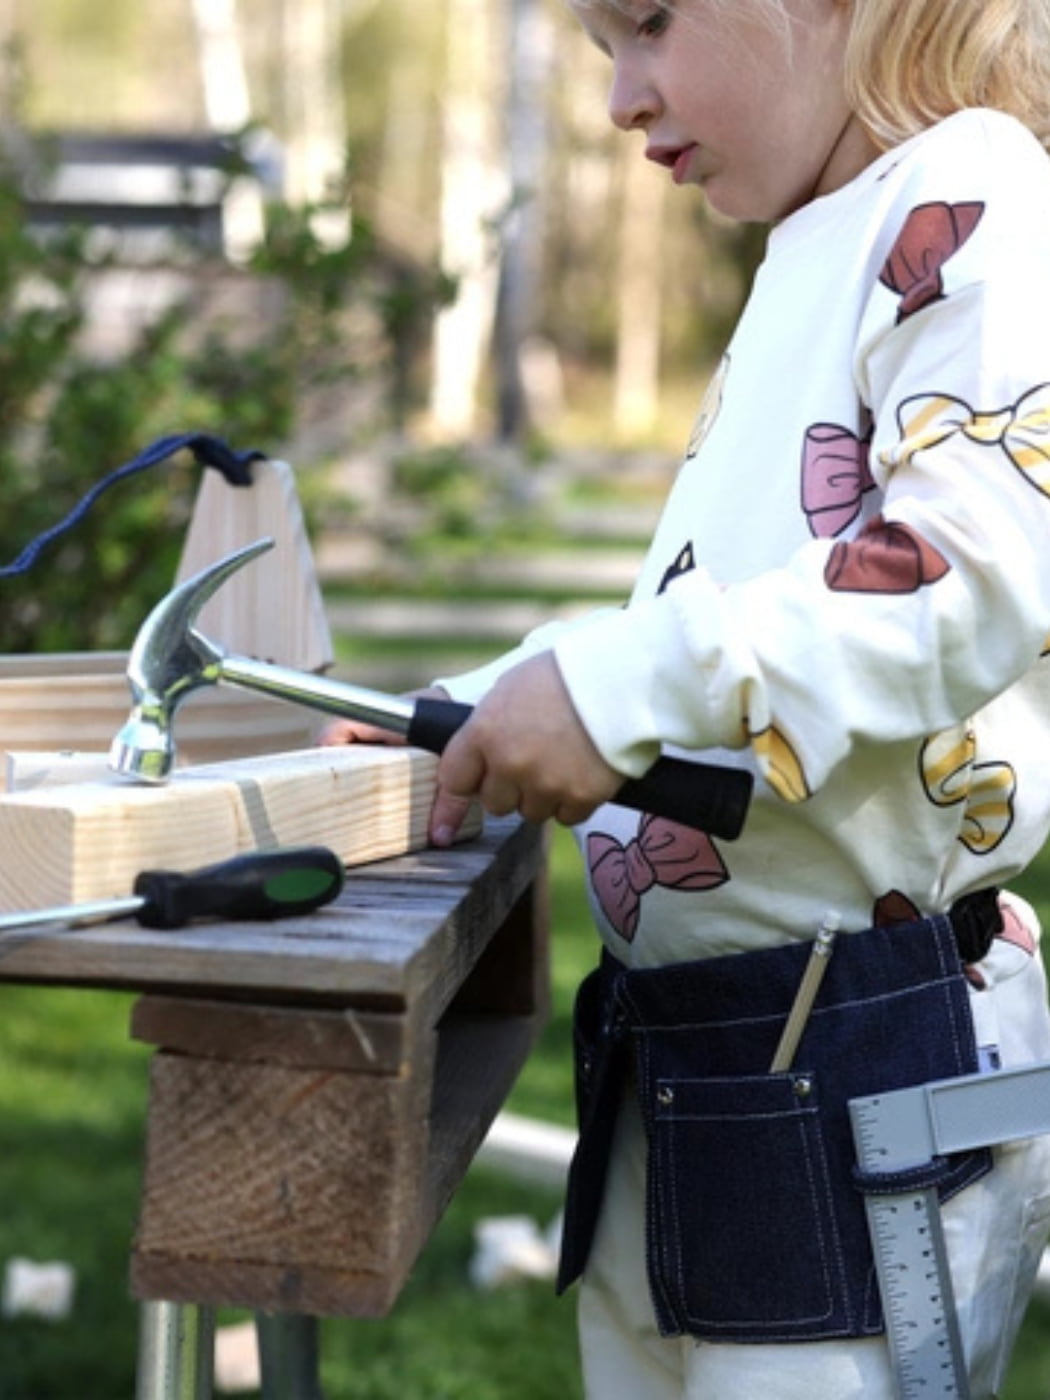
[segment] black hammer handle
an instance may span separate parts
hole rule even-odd
[[[753,779],[750,772],[663,756],[640,778],[627,780],[613,799],[616,803],[638,811],[660,816],[729,841],[741,833],[750,801]],[[457,702],[424,698],[417,700],[405,735],[409,743],[440,755],[453,735],[471,716],[473,707]]]

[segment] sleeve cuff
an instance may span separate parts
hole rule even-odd
[[[663,595],[636,604],[558,640],[554,647],[555,658],[582,724],[608,764],[628,776],[639,777],[654,763],[664,745],[693,750],[720,746],[738,748],[745,742],[740,717],[723,685],[719,591],[707,575],[691,575],[688,590],[674,585]]]

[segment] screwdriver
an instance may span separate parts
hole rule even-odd
[[[345,873],[341,860],[327,847],[314,846],[248,853],[192,872],[149,870],[138,873],[130,896],[0,916],[0,933],[55,922],[73,925],[133,915],[141,925],[154,928],[179,928],[196,919],[267,920],[309,912],[333,900],[343,888]]]

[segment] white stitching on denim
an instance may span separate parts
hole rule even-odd
[[[799,1327],[810,1326],[832,1316],[839,1305],[849,1328],[853,1320],[845,1283],[845,1262],[838,1230],[834,1225],[828,1167],[817,1107],[742,1114],[677,1112],[659,1113],[654,1122],[654,1131],[662,1128],[663,1153],[653,1144],[649,1158],[661,1167],[658,1191],[668,1202],[673,1229],[667,1235],[666,1247],[658,1251],[664,1268],[676,1281],[678,1306],[669,1307],[670,1314],[690,1325],[714,1331],[745,1329],[757,1339],[797,1340]],[[675,1160],[678,1140],[676,1125],[689,1122],[755,1122],[780,1119],[795,1119],[822,1269],[827,1306],[824,1312],[795,1317],[790,1323],[797,1331],[772,1334],[767,1325],[753,1318],[716,1320],[696,1313],[690,1305],[684,1267],[685,1251],[680,1244],[683,1234],[676,1175],[667,1165]],[[719,1076],[708,1079],[691,1078],[667,1080],[676,1085],[713,1083],[738,1084],[746,1080],[756,1083],[776,1082],[769,1076]],[[846,1329],[838,1326],[827,1335],[839,1335]],[[666,1283],[661,1279],[661,1292],[666,1299]],[[837,1276],[837,1289],[832,1279],[832,1268]],[[788,1319],[778,1319],[782,1327]]]
[[[871,1334],[879,1330],[867,1322],[868,1306],[856,1326],[846,1281],[846,1269],[841,1237],[830,1209],[832,1197],[824,1136],[816,1109],[756,1114],[704,1114],[671,1112],[654,1116],[646,1103],[647,1163],[655,1179],[646,1200],[646,1231],[653,1261],[660,1267],[649,1271],[650,1288],[658,1294],[668,1316],[678,1325],[702,1327],[710,1333],[737,1327],[759,1332],[763,1341],[797,1341],[799,1327],[813,1324],[833,1313],[836,1295],[828,1270],[833,1266],[838,1278],[838,1294],[845,1325],[807,1334],[812,1338]],[[753,1121],[797,1116],[807,1185],[817,1229],[818,1247],[829,1305],[826,1313],[796,1320],[793,1331],[771,1331],[751,1320],[717,1321],[692,1315],[686,1294],[677,1175],[664,1164],[675,1159],[679,1122]],[[956,1068],[961,1073],[964,1067],[963,1050],[952,990],[958,986],[959,969],[946,958],[943,935],[955,938],[944,916],[932,916],[942,937],[934,939],[935,954],[941,976],[870,996],[853,998],[813,1012],[817,1016],[897,1000],[917,992],[941,992]],[[645,1031],[724,1030],[765,1024],[783,1017],[777,1014],[698,1022],[694,1020],[664,1025],[646,1024]],[[669,1080],[676,1085],[762,1081],[768,1076],[720,1076]],[[648,1034],[640,1037],[640,1084],[653,1083]],[[655,1227],[662,1208],[667,1208],[675,1231],[662,1242]],[[623,1001],[638,1017],[638,1008],[628,983],[622,982],[619,990]],[[831,1238],[827,1241],[819,1208],[822,1193]],[[669,1295],[669,1277],[676,1278],[680,1308]],[[668,1155],[657,1152],[656,1132],[662,1125],[661,1139]],[[805,1116],[813,1112],[815,1131],[808,1133]],[[864,1291],[870,1300],[872,1281],[870,1272]],[[822,1173],[817,1178],[814,1154],[818,1154]],[[658,1158],[662,1170],[653,1170]]]

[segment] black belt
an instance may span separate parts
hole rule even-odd
[[[979,962],[986,956],[996,935],[1003,930],[1003,920],[998,901],[999,891],[995,888],[987,888],[963,896],[952,905],[947,914],[952,927],[961,961],[967,965]]]

